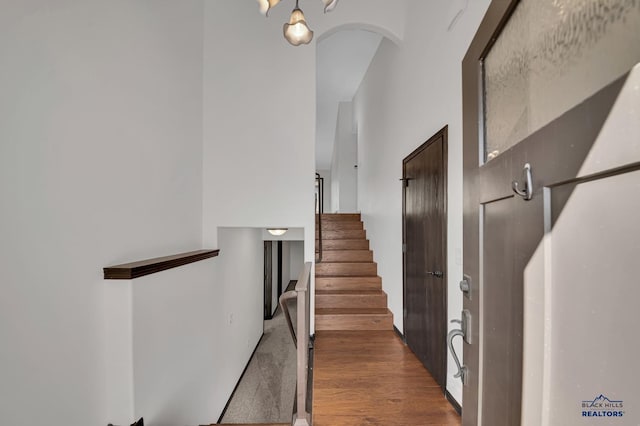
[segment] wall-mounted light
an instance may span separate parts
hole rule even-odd
[[[289,22],[284,24],[283,31],[284,36],[287,41],[294,46],[298,46],[302,44],[308,44],[313,38],[313,32],[309,27],[306,22],[303,12],[299,7],[299,0],[296,0],[296,4],[290,16]],[[282,0],[258,0],[260,12],[267,17],[269,10],[277,5]],[[339,0],[322,0],[325,13],[332,11],[336,6]]]
[[[270,234],[276,236],[281,236],[285,234],[287,232],[288,228],[271,228],[267,229]]]

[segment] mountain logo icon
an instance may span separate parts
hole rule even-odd
[[[590,400],[582,401],[584,407],[601,407],[603,403],[604,404],[620,404],[624,401],[620,400],[612,400],[603,394],[601,394],[592,400]]]

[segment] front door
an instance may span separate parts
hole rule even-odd
[[[634,323],[640,289],[633,259],[640,251],[640,99],[640,51],[640,3],[621,0],[602,2],[575,2],[552,0],[493,1],[463,61],[464,147],[464,269],[470,289],[464,298],[464,306],[471,314],[470,344],[464,344],[465,375],[463,421],[464,426],[566,425],[580,424],[594,417],[624,417],[619,424],[639,424],[640,411],[623,408],[640,404],[637,384],[640,380],[640,369],[631,367],[640,356],[640,345]]]
[[[446,260],[446,150],[447,128],[445,127],[406,158],[403,162],[403,193],[404,277],[404,332],[407,344],[430,372],[436,381],[444,391],[446,384],[446,354],[447,309]]]

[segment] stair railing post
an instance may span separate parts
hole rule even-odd
[[[309,285],[312,262],[306,262],[300,275],[296,286],[297,298],[296,332],[297,338],[297,378],[296,401],[297,411],[294,416],[293,423],[294,426],[311,426],[311,417],[307,405],[307,389],[309,353],[310,319],[310,302]]]

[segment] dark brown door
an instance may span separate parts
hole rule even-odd
[[[407,344],[430,372],[436,381],[444,390],[446,385],[446,366],[447,300],[446,269],[446,151],[447,128],[445,127],[410,155],[403,162],[403,185],[404,287],[404,332]]]
[[[272,307],[273,289],[273,282],[272,264],[273,266],[272,252],[273,246],[272,241],[264,241],[264,320],[271,320],[273,311]]]

